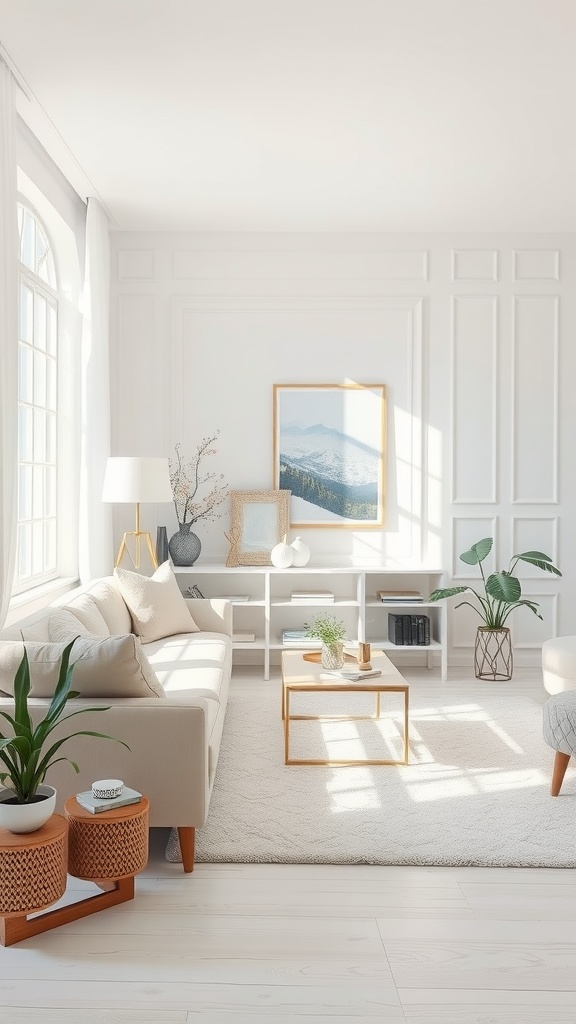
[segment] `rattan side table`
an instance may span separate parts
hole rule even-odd
[[[54,814],[43,827],[31,833],[15,834],[0,828],[0,942],[5,947],[54,926],[53,916],[58,910],[28,921],[27,914],[40,912],[58,901],[65,894],[67,871],[67,821],[60,815]]]
[[[69,828],[68,871],[73,876],[93,881],[105,891],[92,899],[105,902],[107,907],[134,898],[134,875],[145,867],[148,859],[148,821],[149,801],[144,795],[138,803],[93,814],[82,807],[75,798],[70,798],[64,806]]]

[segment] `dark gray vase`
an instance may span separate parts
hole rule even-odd
[[[190,566],[195,563],[199,556],[201,551],[201,542],[198,536],[192,532],[190,523],[179,524],[179,530],[171,537],[168,545],[170,555],[175,566]]]
[[[165,526],[157,526],[156,551],[156,558],[158,565],[160,565],[167,561],[169,556],[168,540],[167,535],[167,530]]]

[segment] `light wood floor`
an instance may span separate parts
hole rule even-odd
[[[179,866],[166,863],[162,856],[167,832],[154,829],[149,867],[138,879],[135,901],[0,951],[0,1024],[263,1024],[526,1024],[576,1024],[576,872],[569,870],[276,865],[198,865],[192,875],[184,876]],[[536,673],[515,674],[514,689],[541,693]],[[87,884],[70,880],[77,890]]]

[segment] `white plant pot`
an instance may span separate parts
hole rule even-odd
[[[296,537],[296,539],[292,542],[291,547],[293,553],[292,560],[292,565],[296,567],[303,567],[308,564],[311,556],[309,547],[302,541],[300,537]]]
[[[283,541],[273,547],[270,554],[271,561],[274,566],[281,569],[289,568],[293,562],[293,554],[292,547],[286,543],[286,537],[285,535]]]
[[[6,802],[14,798],[14,790],[7,788],[0,790],[0,827],[17,834],[30,833],[40,828],[45,824],[55,811],[56,799],[56,791],[53,787],[46,785],[39,785],[37,795],[44,798],[35,802],[20,804]]]

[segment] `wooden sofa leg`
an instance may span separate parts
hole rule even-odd
[[[557,750],[555,757],[550,794],[555,797],[559,795],[562,784],[570,759],[571,754],[567,754]]]
[[[195,827],[178,827],[178,833],[184,872],[188,873],[193,871],[194,867],[195,839]]]

